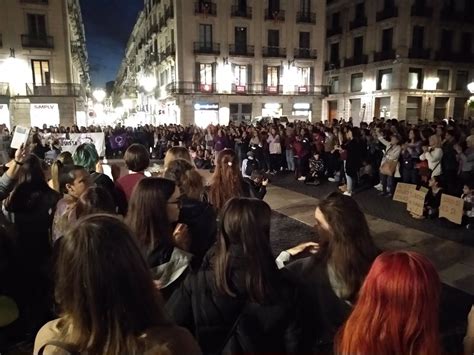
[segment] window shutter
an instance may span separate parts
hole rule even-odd
[[[265,65],[263,67],[263,85],[266,86],[267,86],[267,79],[268,71],[268,67],[269,66]]]
[[[200,64],[201,63],[197,62],[195,64],[195,90],[196,92],[200,91]]]
[[[248,64],[250,65],[247,65],[247,85],[249,85],[253,84],[252,69],[252,65]]]
[[[311,67],[310,70],[310,81],[309,86],[310,84],[310,90],[315,84],[315,74],[314,67]]]
[[[215,62],[213,63],[212,64],[212,78],[213,90],[215,90],[215,85],[217,80],[216,79],[216,71],[217,63]]]

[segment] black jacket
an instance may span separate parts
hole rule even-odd
[[[330,284],[327,267],[317,256],[311,256],[291,263],[284,268],[291,274],[291,278],[297,281],[300,297],[301,306],[304,311],[301,318],[303,328],[302,345],[302,350],[306,353],[321,352],[328,353],[332,353],[334,336],[350,314],[351,306],[345,301],[339,298],[334,292]]]
[[[183,198],[181,201],[182,205],[180,210],[179,223],[187,224],[191,237],[190,253],[194,255],[192,264],[194,268],[199,268],[202,260],[207,252],[216,241],[217,227],[217,217],[215,211],[209,203],[187,198]]]
[[[251,352],[262,353],[277,353],[288,352],[293,353],[298,350],[298,343],[300,336],[299,328],[295,320],[298,314],[294,287],[287,281],[279,277],[283,274],[278,271],[277,294],[272,295],[273,300],[265,304],[251,303],[245,291],[245,283],[243,271],[247,264],[242,248],[234,247],[231,251],[229,273],[229,278],[232,289],[236,291],[237,297],[232,297],[222,294],[216,290],[212,263],[214,249],[210,250],[203,261],[201,268],[197,273],[190,273],[182,285],[174,293],[167,304],[167,308],[177,324],[188,328],[195,336],[199,343],[204,354],[215,354],[224,352],[239,353]],[[232,332],[233,324],[237,324]]]
[[[246,185],[247,183],[246,190],[248,190],[248,195],[249,197],[258,199],[263,200],[267,192],[266,187],[266,186],[261,185],[257,185],[254,181],[249,178],[244,178],[244,181]]]

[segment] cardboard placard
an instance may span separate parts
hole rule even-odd
[[[415,190],[417,189],[415,189],[409,190],[407,205],[407,210],[412,213],[416,215],[422,216],[424,211],[424,205],[426,194],[426,192]]]
[[[429,189],[425,187],[421,186],[419,190],[423,192],[428,193]]]
[[[462,224],[463,210],[464,204],[464,200],[460,198],[444,194],[442,194],[441,198],[441,202],[439,212],[439,218],[443,217],[454,223],[458,224]]]
[[[412,190],[416,190],[416,185],[412,184],[402,183],[398,183],[393,198],[394,201],[402,202],[403,203],[407,203],[408,201],[409,191]]]

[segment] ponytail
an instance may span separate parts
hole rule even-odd
[[[60,188],[59,178],[60,172],[64,165],[60,160],[57,160],[52,164],[51,169],[51,174],[52,188],[56,191],[61,193]]]

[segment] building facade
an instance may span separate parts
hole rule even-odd
[[[470,95],[466,85],[474,79],[474,0],[328,0],[327,13],[327,32],[325,60],[325,83],[331,86],[330,95],[325,98],[323,106],[323,119],[352,118],[354,122],[371,121],[373,117],[385,117],[404,119],[413,122],[426,119],[430,121],[450,117],[461,119],[470,114],[467,104]]]
[[[116,80],[115,105],[122,105],[126,112],[131,112],[142,122],[195,124],[202,126],[262,116],[295,116],[312,120],[319,119],[321,115],[322,99],[326,88],[323,84],[323,71],[324,59],[321,55],[325,44],[325,2],[316,0],[164,0],[145,0],[144,9],[138,18],[127,47],[124,60]]]
[[[9,127],[17,124],[27,126],[83,124],[86,120],[87,104],[87,94],[90,89],[90,82],[87,49],[85,43],[85,36],[80,7],[79,0],[2,0],[0,7],[0,124],[5,124]]]

